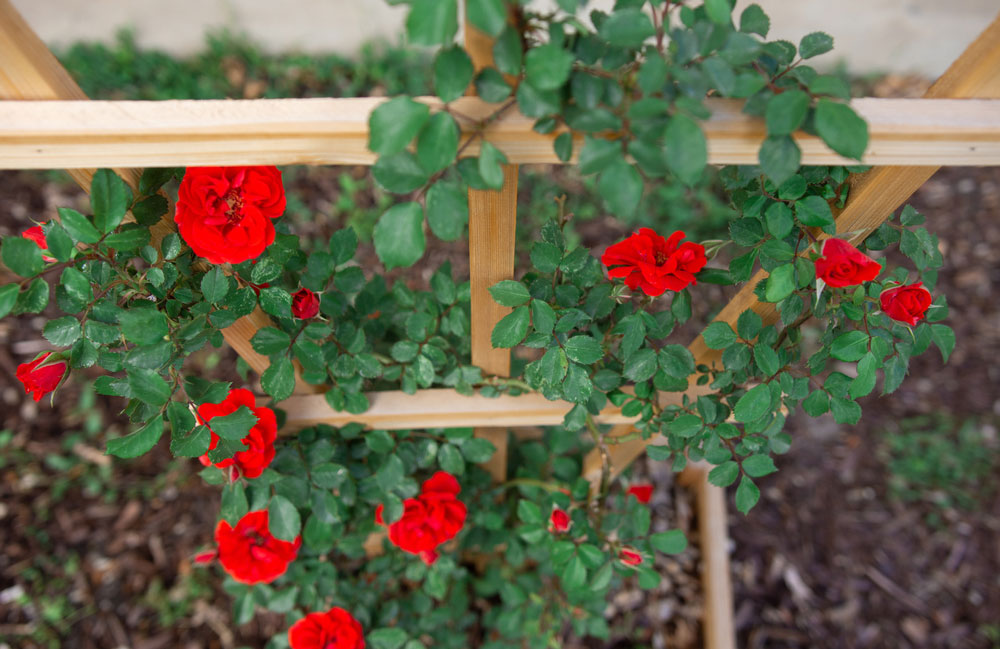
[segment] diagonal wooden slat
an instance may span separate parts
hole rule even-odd
[[[882,223],[941,167],[937,166],[920,167],[881,167],[853,177],[851,191],[846,206],[837,217],[837,233],[852,233],[850,241],[860,242]],[[930,98],[1000,98],[1000,16],[998,16],[925,94]],[[749,308],[760,314],[766,325],[777,321],[778,315],[774,305],[757,301],[753,288],[768,275],[761,270],[746,283],[714,320],[727,322],[734,327],[740,314]],[[655,437],[650,440],[635,440],[610,446],[613,474],[617,475],[656,441]],[[688,347],[699,364],[711,365],[721,359],[721,352],[709,349],[700,335]],[[585,460],[584,474],[595,485],[601,476],[601,457],[593,451]]]
[[[89,106],[84,93],[8,0],[0,0],[0,100],[22,100],[15,102],[0,102],[0,105],[36,105],[43,108],[58,100],[80,100],[79,106]],[[249,342],[254,333],[261,328],[273,324],[269,317],[258,308],[253,312],[222,331],[227,342],[248,364],[258,374],[269,367],[269,359],[255,352]],[[161,222],[151,227],[152,243],[156,248],[166,234],[176,230],[169,212]],[[95,168],[76,168],[69,170],[70,175],[84,190],[89,191]],[[314,394],[320,388],[302,382],[300,369],[296,363],[296,393]],[[133,188],[137,187],[141,169],[115,169]],[[47,100],[37,104],[23,100]]]

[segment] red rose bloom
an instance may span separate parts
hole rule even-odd
[[[629,487],[626,493],[635,497],[641,504],[648,504],[651,498],[653,487],[651,484],[644,484],[640,485],[633,485]]]
[[[312,291],[303,287],[292,295],[292,304],[291,309],[295,318],[304,319],[310,319],[315,317],[319,312],[319,307],[320,303],[318,295]]]
[[[550,519],[549,531],[557,533],[564,533],[569,531],[572,525],[572,522],[567,512],[558,508],[554,508],[551,514]]]
[[[275,456],[274,444],[277,434],[276,418],[272,410],[266,407],[256,408],[254,395],[248,390],[236,389],[231,391],[225,400],[218,404],[203,404],[197,408],[200,421],[210,427],[211,439],[209,450],[216,448],[220,437],[212,430],[209,423],[212,418],[232,414],[241,406],[247,406],[259,419],[242,441],[248,450],[237,452],[234,457],[225,459],[214,465],[220,468],[235,466],[245,478],[258,478]],[[206,466],[212,464],[207,453],[199,459]]]
[[[180,235],[196,254],[215,264],[241,262],[258,257],[274,240],[275,232],[272,220],[283,215],[286,203],[280,173],[275,166],[251,166],[247,167],[218,167],[188,168],[180,186],[175,216]]]
[[[403,551],[419,555],[427,563],[432,563],[438,557],[435,548],[456,536],[463,526],[467,515],[466,505],[457,499],[460,488],[458,481],[448,473],[440,471],[423,483],[421,494],[414,498],[404,500],[404,511],[401,518],[389,526],[389,540]],[[375,516],[376,523],[384,525],[383,506],[379,505],[376,509]]]
[[[301,544],[301,537],[297,537],[293,543],[277,539],[269,532],[267,510],[247,512],[233,529],[225,520],[219,521],[215,533],[219,560],[226,572],[235,580],[245,584],[270,583],[286,572],[288,566],[296,557]]]
[[[26,394],[33,393],[33,398],[37,403],[42,397],[56,389],[66,374],[68,366],[65,361],[55,361],[46,365],[46,360],[52,352],[47,352],[29,363],[20,364],[16,371],[16,376],[23,384]]]
[[[880,295],[881,309],[892,319],[913,326],[923,319],[932,302],[932,297],[930,292],[922,286],[922,281],[911,285],[903,285],[883,291]]]
[[[625,565],[632,566],[637,566],[641,564],[643,560],[642,555],[633,549],[631,548],[623,548],[619,554],[619,558]]]
[[[359,622],[347,611],[337,606],[324,613],[310,613],[295,623],[289,630],[289,642],[291,649],[365,649],[363,630]]]
[[[23,232],[21,236],[34,242],[35,242],[42,251],[47,251],[48,249],[47,243],[42,226],[34,226]],[[50,256],[43,254],[42,257],[45,262],[54,262],[58,260]]]
[[[873,280],[879,273],[882,266],[850,244],[842,239],[830,238],[823,243],[822,256],[817,259],[815,263],[816,276],[832,287],[842,287],[858,285],[864,282]]]
[[[613,278],[625,278],[625,283],[632,291],[638,288],[651,297],[661,296],[665,291],[680,291],[689,285],[696,283],[695,274],[703,268],[707,262],[704,246],[691,242],[679,243],[685,236],[684,231],[676,231],[666,240],[650,228],[643,228],[626,239],[609,247],[600,260],[609,270],[609,276]]]

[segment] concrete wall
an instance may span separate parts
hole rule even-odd
[[[45,41],[58,46],[82,40],[112,41],[117,30],[132,26],[141,45],[181,54],[192,53],[203,45],[205,32],[225,29],[246,34],[270,51],[332,51],[353,54],[364,42],[379,38],[399,42],[407,8],[389,5],[381,0],[128,0],[12,0]],[[938,76],[964,47],[1000,10],[999,0],[774,0],[757,0],[773,18],[771,37],[796,41],[810,31],[823,30],[835,37],[836,51],[816,63],[829,66],[842,59],[855,72],[910,72]],[[607,7],[612,0],[591,0],[591,7]],[[739,0],[739,10],[751,1]]]

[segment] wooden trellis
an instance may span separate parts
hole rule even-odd
[[[368,117],[382,98],[140,102],[89,100],[7,0],[0,0],[0,99],[19,100],[0,102],[0,169],[65,168],[87,190],[94,167],[113,167],[134,187],[141,167],[265,164],[373,164],[375,157],[368,149]],[[883,222],[942,165],[1000,165],[1000,17],[996,18],[920,100],[858,99],[851,104],[869,122],[871,138],[865,162],[877,168],[853,178],[849,201],[837,218],[837,231],[859,241]],[[513,278],[518,166],[522,163],[560,163],[551,149],[555,134],[541,135],[530,129],[534,121],[512,111],[490,126],[489,140],[508,156],[503,190],[470,192],[469,239],[472,305],[472,361],[490,375],[509,374],[509,350],[493,350],[489,342],[492,326],[510,310],[492,302],[486,289],[499,280]],[[281,404],[288,414],[288,431],[319,423],[343,424],[351,420],[386,429],[473,426],[499,448],[487,468],[500,480],[506,475],[507,427],[558,424],[570,406],[531,394],[488,399],[443,389],[420,390],[414,396],[394,391],[369,394],[372,407],[360,416],[332,411],[317,387],[297,379],[295,395]],[[720,648],[734,647],[730,587],[726,564],[723,490],[707,485],[704,469],[695,467],[684,476],[698,485],[703,542],[713,542],[706,554],[706,646]],[[755,164],[765,126],[741,113],[738,101],[712,100],[712,118],[703,124],[709,147],[710,164]],[[253,351],[249,342],[255,331],[272,323],[260,309],[223,331],[227,341],[258,374],[267,368],[269,360]],[[758,302],[751,289],[767,275],[762,270],[746,284],[716,318],[734,325],[740,313],[753,308],[768,324],[778,320],[774,305]],[[850,162],[831,152],[816,137],[797,133],[803,164],[841,164]],[[655,441],[634,440],[610,446],[612,469],[617,475]],[[466,47],[478,70],[491,62],[491,42],[466,24]],[[450,105],[459,112],[477,119],[491,113],[496,107],[471,96]],[[598,422],[617,425],[611,434],[630,433],[630,419],[611,405],[597,417]],[[720,357],[698,337],[688,346],[698,364],[711,364]],[[596,451],[586,458],[584,473],[593,482],[601,476],[601,460]],[[152,230],[156,241],[174,228],[170,214]],[[681,395],[664,392],[663,403],[677,402]],[[705,389],[693,385],[688,395]]]

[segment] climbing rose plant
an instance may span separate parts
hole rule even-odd
[[[133,189],[108,169],[94,174],[89,214],[69,209],[0,243],[0,260],[22,280],[0,286],[0,316],[53,312],[42,333],[53,348],[20,365],[16,377],[35,401],[55,397],[66,378],[94,370],[96,392],[119,401],[134,430],[107,443],[108,454],[132,459],[153,449],[169,427],[169,451],[204,465],[201,476],[222,491],[214,543],[194,559],[225,574],[237,624],[248,622],[261,607],[287,616],[286,630],[271,640],[269,648],[378,649],[559,646],[566,631],[606,638],[605,601],[627,579],[656,588],[655,553],[683,553],[688,542],[678,530],[651,531],[651,484],[614,481],[607,461],[597,475],[583,475],[583,456],[629,438],[656,439],[647,455],[680,471],[688,462],[708,462],[712,484],[735,487],[735,506],[747,513],[761,496],[756,480],[778,469],[773,459],[789,450],[786,417],[796,409],[851,425],[861,417],[860,397],[897,390],[912,358],[936,344],[946,361],[955,344],[944,296],[934,292],[942,257],[920,214],[908,206],[869,234],[838,231],[835,213],[849,198],[848,174],[863,167],[802,167],[793,131],[816,135],[838,154],[861,161],[868,128],[848,105],[848,87],[837,77],[818,73],[805,62],[832,49],[832,38],[818,31],[793,42],[766,40],[770,19],[754,4],[734,18],[730,1],[619,0],[612,11],[583,13],[579,0],[558,0],[556,11],[536,12],[526,1],[468,0],[468,20],[492,39],[494,64],[478,71],[456,42],[457,0],[407,0],[410,42],[437,48],[432,68],[437,104],[395,96],[371,114],[369,147],[378,157],[372,173],[383,190],[401,195],[374,226],[373,247],[386,269],[413,265],[425,252],[427,230],[442,241],[462,238],[468,218],[467,189],[496,189],[503,185],[505,156],[491,141],[491,125],[514,107],[598,188],[606,212],[644,225],[597,256],[579,244],[564,202],[530,245],[530,267],[490,288],[494,301],[510,310],[491,333],[494,347],[517,349],[512,379],[488,377],[470,363],[470,283],[444,263],[421,290],[357,264],[358,234],[346,227],[324,242],[300,239],[282,218],[287,201],[277,167],[147,169]],[[368,410],[371,390],[445,388],[488,396],[533,391],[568,404],[565,420],[534,440],[513,440],[506,478],[498,484],[480,467],[497,449],[469,429],[385,430],[319,425],[278,438],[297,378],[322,389],[330,408],[357,415]],[[647,215],[657,187],[705,190],[715,183],[726,193],[734,217],[720,239],[698,242]],[[200,349],[223,346],[223,331],[258,308],[273,319],[250,343],[270,364],[257,378],[241,363],[242,384],[260,387],[265,396],[201,377],[185,360]],[[702,126],[720,97],[743,100],[743,111],[767,125],[757,164],[710,169]],[[717,306],[705,300],[706,284],[747,284],[778,316],[747,309],[733,322],[711,322],[699,338],[716,354],[697,359],[674,332],[690,320],[707,321]],[[609,406],[636,420],[635,432],[615,440],[593,417]],[[465,114],[462,97],[470,86],[495,109],[482,120]]]

